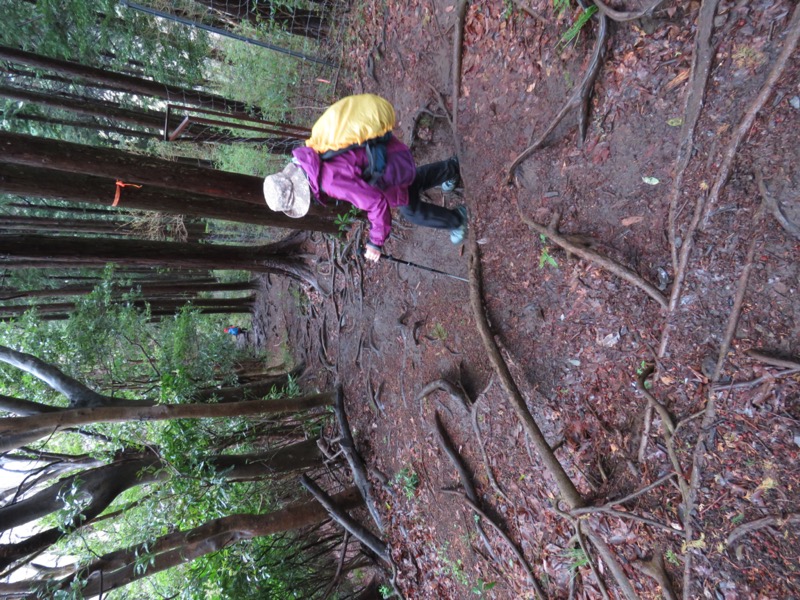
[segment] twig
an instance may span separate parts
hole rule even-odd
[[[334,576],[322,595],[322,599],[326,600],[338,582],[343,568],[347,553],[347,547],[350,535],[348,531],[345,530],[342,543],[342,551],[335,575]]]
[[[714,391],[718,391],[748,388],[754,387],[762,383],[780,378],[800,372],[800,368],[791,368],[772,374],[768,374],[749,381],[725,384],[721,385],[718,384],[711,387]]]
[[[367,547],[381,559],[388,564],[392,564],[389,554],[387,545],[368,530],[353,519],[344,511],[338,508],[334,503],[331,497],[326,494],[317,484],[306,475],[302,475],[300,479],[301,485],[312,494],[317,501],[323,506],[332,518],[354,537]]]
[[[590,249],[576,245],[558,232],[555,225],[546,227],[525,216],[517,203],[517,209],[521,219],[532,229],[541,234],[546,236],[565,250],[599,266],[639,288],[649,295],[663,308],[667,308],[667,300],[656,287],[646,281],[640,276],[631,270],[610,259]],[[558,220],[556,215],[554,221]]]
[[[597,567],[591,557],[582,535],[580,521],[576,520],[574,523],[575,535],[588,563],[591,570],[600,589],[602,595],[605,600],[610,600],[608,592],[605,583],[601,577]]]
[[[635,568],[644,574],[649,576],[654,579],[661,587],[663,596],[665,600],[677,600],[677,596],[667,574],[660,547],[655,552],[653,558],[649,561],[636,561],[632,563]]]
[[[363,497],[372,518],[382,533],[383,529],[382,520],[377,510],[373,493],[363,462],[357,452],[344,407],[344,395],[341,385],[336,385],[336,398],[333,408],[339,424],[341,437],[339,443],[353,474],[354,483]]]
[[[688,492],[684,497],[684,522],[685,540],[688,545],[693,541],[694,528],[693,515],[698,491],[702,477],[702,469],[706,454],[709,432],[713,430],[716,418],[715,391],[709,390],[699,437],[696,443],[693,458],[692,471]],[[753,231],[755,232],[750,243],[743,268],[738,281],[735,296],[734,305],[729,316],[724,337],[720,349],[715,367],[710,379],[711,386],[718,382],[723,365],[727,357],[731,342],[738,324],[751,271],[753,267],[756,245],[761,236],[760,229],[764,207],[763,202],[754,215]],[[688,551],[684,557],[684,570],[683,593],[687,600],[691,597],[692,553]],[[795,11],[793,18],[800,16],[800,6]]]
[[[451,490],[442,490],[445,492],[459,497],[479,516],[486,520],[508,545],[527,574],[529,583],[533,588],[537,598],[544,600],[546,596],[536,578],[530,565],[519,548],[517,546],[499,525],[480,508],[477,504],[462,493]]]
[[[521,163],[542,146],[547,138],[570,111],[575,108],[579,109],[578,121],[579,133],[579,139],[581,143],[585,139],[586,129],[586,121],[588,117],[588,106],[589,98],[600,69],[605,53],[605,45],[608,32],[608,20],[604,14],[598,12],[598,31],[592,56],[583,79],[545,131],[537,140],[517,157],[509,168],[506,183],[511,184],[517,168]]]
[[[478,423],[478,408],[479,404],[477,401],[472,408],[472,422],[473,430],[478,441],[488,478],[495,491],[505,500],[508,505],[513,505],[511,501],[499,485],[494,475],[490,466]]]
[[[628,600],[636,600],[638,596],[622,567],[616,559],[613,553],[605,541],[584,522],[580,521],[580,526],[585,528],[582,533],[590,540],[597,550],[598,554],[606,565],[620,589],[620,590]]]
[[[467,0],[461,0],[456,8],[456,20],[454,37],[453,58],[453,71],[452,108],[453,112],[452,116],[453,136],[457,155],[460,155],[460,144],[458,132],[458,101],[460,96],[463,40],[464,24],[467,7]]]
[[[728,179],[741,142],[750,130],[757,115],[773,91],[778,80],[782,75],[800,40],[800,5],[795,7],[787,28],[788,33],[780,53],[757,97],[752,101],[735,131],[725,152],[717,173],[717,177],[705,206],[702,230],[706,226],[712,206],[717,202],[720,191]]]
[[[549,21],[544,17],[540,14],[517,0],[513,0],[514,6],[519,10],[525,13],[539,22],[544,25],[548,25]]]
[[[646,8],[636,12],[624,11],[619,11],[610,7],[600,0],[592,0],[600,12],[610,19],[616,22],[623,22],[637,20],[654,10],[664,0],[655,0],[651,5]]]
[[[743,524],[734,529],[728,536],[726,540],[726,546],[730,547],[734,542],[743,536],[766,527],[775,526],[781,528],[790,523],[800,523],[800,513],[792,513],[785,516],[777,515],[773,515],[761,518],[751,522]]]

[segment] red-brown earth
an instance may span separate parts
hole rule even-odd
[[[593,513],[583,518],[605,541],[640,598],[661,598],[661,586],[636,566],[661,555],[674,590],[688,598],[800,598],[800,547],[798,543],[800,412],[800,377],[748,355],[752,350],[797,362],[800,354],[799,241],[767,211],[762,214],[758,175],[789,220],[799,224],[800,56],[795,51],[735,153],[731,173],[694,236],[689,228],[696,201],[710,195],[736,130],[778,60],[796,4],[787,0],[720,1],[714,21],[713,58],[690,158],[677,193],[677,244],[693,241],[680,294],[671,310],[593,261],[576,258],[528,227],[521,215],[545,226],[559,212],[559,231],[591,241],[591,249],[633,270],[670,297],[676,275],[668,227],[671,194],[676,176],[701,3],[667,1],[645,18],[611,25],[606,56],[593,90],[585,143],[580,144],[574,109],[516,172],[512,185],[505,184],[511,162],[547,128],[583,75],[595,41],[597,20],[586,26],[575,44],[558,45],[575,15],[572,9],[559,16],[546,0],[531,0],[528,13],[509,0],[471,1],[463,22],[462,62],[455,137],[444,109],[452,114],[454,45],[458,16],[455,0],[391,0],[360,4],[350,93],[380,93],[397,107],[397,133],[413,150],[419,164],[459,154],[463,187],[452,194],[430,191],[431,201],[469,206],[471,244],[454,248],[445,232],[410,227],[397,216],[387,253],[469,279],[470,249],[478,249],[483,306],[499,349],[540,428],[587,504],[595,507],[626,496],[673,472],[661,419],[654,419],[640,460],[646,398],[636,387],[638,372],[654,365],[648,388],[680,424],[672,440],[683,477],[697,480],[690,541],[675,476],[614,509],[635,517]],[[328,389],[340,381],[357,446],[372,473],[400,591],[407,598],[533,598],[533,589],[506,543],[486,525],[488,547],[476,533],[474,514],[459,497],[442,490],[461,490],[458,473],[438,443],[433,412],[439,414],[476,487],[480,505],[522,550],[549,598],[601,598],[597,577],[575,549],[573,521],[558,512],[560,491],[525,432],[479,334],[468,283],[385,261],[367,266],[354,250],[359,227],[345,241],[312,235],[305,246],[315,258],[321,293],[271,278],[254,317],[253,344],[307,363],[303,389]],[[422,389],[440,378],[462,387],[480,430],[485,459],[468,410],[442,390],[419,398]],[[592,546],[588,551],[612,597],[621,597],[617,586]],[[730,324],[734,333],[716,385],[712,373]],[[735,301],[740,277],[751,264],[740,316]],[[420,484],[403,483],[402,475],[414,472]],[[713,420],[700,413],[714,398]],[[698,438],[707,445],[694,461]],[[639,10],[633,1],[619,9]]]

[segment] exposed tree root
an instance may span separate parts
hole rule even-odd
[[[794,360],[784,359],[772,356],[756,350],[751,349],[747,351],[747,355],[755,359],[773,366],[783,367],[789,369],[800,369],[800,362]]]
[[[714,53],[710,42],[714,27],[714,19],[719,0],[708,0],[701,5],[690,71],[691,82],[684,106],[684,122],[676,162],[676,172],[670,192],[668,231],[673,267],[673,271],[677,273],[679,266],[676,239],[676,224],[678,212],[678,202],[681,191],[684,174],[692,157],[694,134],[703,105],[703,101]],[[647,415],[649,420],[652,411],[648,408]]]
[[[457,155],[460,155],[460,139],[458,133],[458,101],[460,96],[461,78],[462,54],[463,36],[464,24],[467,8],[467,0],[460,0],[456,8],[456,20],[454,37],[452,83],[453,87],[452,92],[452,125],[454,141]]]
[[[783,212],[777,201],[769,192],[765,184],[761,170],[757,168],[755,174],[758,187],[763,200],[768,210],[783,228],[788,233],[798,240],[800,240],[800,227],[789,220]]]
[[[536,578],[531,567],[522,552],[504,530],[473,501],[463,494],[455,491],[443,490],[446,492],[458,496],[479,516],[486,520],[501,537],[506,543],[512,551],[520,564],[526,572],[529,584],[533,587],[534,592],[537,598],[544,600],[546,596]]]
[[[775,527],[782,528],[787,524],[791,524],[800,523],[800,513],[792,513],[784,516],[780,515],[773,515],[761,518],[751,522],[740,525],[729,534],[726,540],[726,546],[729,547],[735,543],[738,539],[745,535],[766,527]]]
[[[787,27],[787,35],[779,55],[759,93],[749,106],[735,131],[725,151],[713,186],[708,199],[703,208],[702,229],[707,225],[711,210],[718,200],[722,188],[729,178],[741,142],[750,130],[758,113],[774,90],[776,83],[783,73],[800,40],[800,6],[796,6]]]
[[[592,250],[574,243],[557,231],[558,214],[556,214],[548,227],[542,225],[525,216],[517,204],[517,209],[521,219],[532,229],[548,238],[570,253],[578,256],[601,267],[641,289],[657,302],[663,308],[667,308],[667,300],[656,287],[631,270],[608,258]]]
[[[691,477],[689,483],[688,493],[684,497],[683,512],[684,518],[685,544],[690,545],[693,541],[695,526],[693,518],[697,495],[703,475],[708,439],[715,426],[716,415],[715,392],[713,387],[709,390],[699,436],[694,448]],[[722,342],[715,367],[710,379],[712,387],[718,381],[739,321],[750,276],[753,266],[756,246],[760,238],[763,211],[763,203],[754,216],[753,235],[746,257],[745,264],[738,280],[733,307],[727,323],[725,334]],[[683,597],[687,600],[692,597],[692,552],[687,552],[684,556],[684,568]],[[800,7],[797,7],[793,18],[800,15]]]
[[[592,0],[600,12],[610,19],[616,22],[625,22],[639,19],[651,13],[660,4],[665,0],[656,0],[648,7],[639,11],[632,12],[628,11],[620,11],[610,7],[600,0]]]
[[[357,539],[387,564],[391,564],[391,558],[386,544],[364,527],[358,523],[343,510],[336,506],[331,497],[327,494],[312,480],[306,475],[301,475],[300,484],[324,507],[331,517],[355,538]]]
[[[654,579],[661,587],[663,596],[665,600],[677,600],[677,596],[674,591],[672,584],[669,578],[665,567],[662,553],[660,548],[657,548],[652,559],[648,561],[638,561],[632,563],[635,568],[644,574],[649,576]]]
[[[593,52],[585,74],[581,82],[575,89],[565,104],[542,135],[516,158],[508,169],[506,184],[511,184],[517,168],[521,163],[542,146],[548,137],[572,109],[578,109],[579,142],[582,143],[586,135],[586,124],[588,119],[589,103],[593,88],[605,55],[605,50],[608,33],[608,18],[602,13],[598,13],[598,30]]]
[[[335,402],[333,407],[340,429],[340,437],[339,444],[351,469],[354,482],[364,500],[369,512],[381,533],[384,529],[380,514],[377,510],[375,500],[363,461],[357,452],[350,428],[344,406],[344,395],[341,385],[337,385]]]

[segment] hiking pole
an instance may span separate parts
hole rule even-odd
[[[381,258],[397,263],[417,268],[458,280],[460,281],[469,282],[468,279],[450,274],[443,271],[421,265],[401,259],[396,258],[389,254],[381,253]]]

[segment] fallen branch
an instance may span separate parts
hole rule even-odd
[[[472,426],[478,442],[489,481],[496,493],[500,496],[510,505],[514,505],[499,485],[491,469],[483,440],[478,423],[478,401],[472,406]]]
[[[470,252],[469,261],[470,301],[476,325],[491,363],[510,401],[512,406],[526,433],[533,443],[543,464],[555,481],[560,493],[571,510],[582,506],[586,503],[572,481],[558,460],[532,415],[498,348],[488,323],[483,303],[481,284],[480,250],[475,235],[469,234],[468,241]]]
[[[462,57],[462,51],[464,24],[467,7],[467,0],[460,0],[455,10],[456,18],[453,53],[453,70],[452,75],[453,79],[452,102],[452,122],[454,142],[456,150],[456,155],[460,155],[460,145],[458,133],[458,101],[460,96]]]
[[[755,175],[758,187],[763,200],[769,211],[783,228],[788,233],[798,240],[800,240],[800,227],[791,222],[785,215],[778,204],[777,200],[770,194],[763,180],[763,175],[760,169],[756,168]]]
[[[763,203],[754,215],[753,233],[742,271],[738,280],[733,307],[729,316],[715,367],[710,377],[711,390],[709,390],[703,419],[693,455],[692,472],[687,493],[684,497],[683,510],[684,519],[685,543],[690,546],[693,541],[694,527],[694,512],[698,490],[701,482],[709,435],[714,430],[716,417],[715,392],[713,387],[718,381],[740,318],[751,271],[753,267],[756,246],[760,237],[763,211]],[[687,551],[684,556],[684,570],[683,595],[687,600],[691,597],[692,553]],[[800,6],[795,11],[794,17],[800,16]]]
[[[729,547],[736,541],[743,536],[763,528],[774,526],[781,528],[788,524],[800,523],[800,513],[792,513],[785,516],[777,515],[768,516],[739,526],[731,532],[726,540],[726,546]]]
[[[354,482],[364,500],[370,515],[380,531],[384,530],[382,520],[376,506],[375,500],[363,461],[357,452],[348,421],[344,406],[344,395],[341,385],[336,385],[336,397],[333,408],[340,428],[340,437],[339,444],[352,472]]]
[[[660,549],[657,549],[653,557],[650,561],[635,561],[632,563],[635,568],[644,574],[654,579],[661,587],[663,596],[665,600],[677,600],[677,596],[674,591],[674,589],[666,571],[662,554]]]
[[[548,238],[568,252],[599,266],[639,288],[652,298],[663,308],[667,308],[667,300],[656,287],[646,281],[636,273],[607,257],[587,248],[577,245],[558,232],[556,226],[559,215],[555,215],[551,225],[546,227],[525,216],[517,204],[517,209],[521,219],[532,229]]]
[[[658,6],[665,0],[656,0],[648,7],[639,11],[634,12],[617,10],[610,7],[600,0],[592,0],[600,12],[610,19],[616,22],[624,22],[636,20],[641,18],[654,10]]]
[[[533,588],[535,594],[538,599],[545,600],[546,596],[536,578],[530,565],[524,556],[522,552],[513,541],[498,524],[481,509],[477,504],[462,493],[450,490],[442,490],[459,497],[480,517],[490,524],[506,543],[514,554],[520,564],[527,574],[529,583]]]
[[[705,203],[702,229],[705,229],[711,209],[718,200],[720,191],[729,178],[736,155],[740,144],[751,128],[757,115],[767,100],[771,95],[778,80],[782,75],[800,40],[800,5],[797,5],[787,27],[788,34],[784,42],[780,53],[757,97],[752,101],[735,131],[729,144],[723,155],[723,159],[718,169],[718,173],[707,202]]]
[[[368,530],[353,519],[343,510],[336,506],[331,497],[326,494],[317,484],[306,475],[301,475],[300,480],[301,484],[325,509],[334,520],[387,564],[392,564],[387,545]]]
[[[580,521],[576,520],[574,523],[575,536],[578,541],[580,547],[583,552],[600,589],[601,594],[605,600],[610,600],[610,598],[605,583],[600,575],[599,571],[589,553],[582,534]]]
[[[782,367],[790,369],[800,369],[800,362],[792,360],[775,357],[756,350],[751,349],[746,352],[747,355],[755,359],[773,366]]]
[[[608,33],[608,19],[604,14],[598,12],[598,30],[593,52],[585,74],[581,82],[545,131],[537,140],[517,157],[509,168],[506,183],[510,185],[517,169],[520,164],[543,145],[546,139],[572,109],[578,108],[578,123],[580,144],[585,139],[588,114],[589,100],[605,54],[605,46]]]

